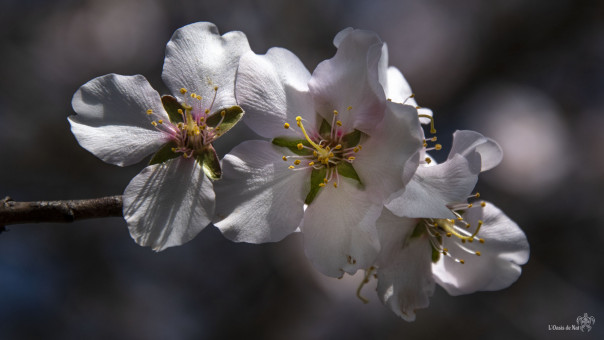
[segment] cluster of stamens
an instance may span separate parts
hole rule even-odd
[[[455,219],[436,219],[428,218],[423,220],[430,241],[433,248],[440,253],[445,256],[451,257],[454,261],[462,264],[466,263],[463,259],[453,258],[448,249],[443,246],[443,236],[450,238],[454,237],[460,240],[461,243],[472,243],[476,240],[482,244],[485,240],[477,236],[483,224],[482,220],[477,220],[477,225],[473,226],[463,218],[460,213],[474,206],[474,203],[464,204],[449,205],[449,208],[456,217]],[[468,253],[480,256],[481,252],[467,249],[466,247],[461,247]],[[479,202],[481,209],[486,206],[486,202]],[[469,197],[472,198],[477,198],[481,195],[477,193]]]
[[[215,127],[207,126],[206,121],[211,112],[215,100],[218,87],[214,87],[214,95],[209,105],[205,109],[203,106],[203,98],[199,95],[195,93],[191,93],[187,96],[188,90],[182,87],[179,91],[183,97],[181,103],[182,109],[180,108],[176,111],[182,116],[182,122],[175,123],[171,122],[166,122],[161,119],[150,121],[153,126],[171,135],[172,140],[176,142],[176,146],[172,148],[172,152],[181,154],[185,158],[193,157],[195,153],[211,143],[221,135],[220,128],[226,114],[224,110],[221,113],[221,119]],[[145,112],[150,116],[153,116],[154,111],[150,109]]]
[[[325,177],[319,186],[324,187],[327,183],[332,182],[334,187],[338,188],[339,176],[336,167],[339,163],[346,162],[351,163],[356,159],[355,154],[363,149],[361,144],[349,147],[343,147],[343,137],[345,134],[342,127],[342,122],[337,119],[338,111],[334,109],[330,133],[329,136],[323,136],[316,131],[307,131],[303,123],[303,118],[299,116],[296,117],[296,124],[300,131],[295,130],[311,145],[309,146],[299,143],[296,146],[298,150],[308,149],[313,154],[294,156],[282,156],[283,161],[289,161],[293,159],[293,164],[288,167],[293,170],[298,170],[311,168],[316,169],[326,168],[327,170]],[[288,129],[291,127],[289,123],[285,123],[283,128]],[[349,106],[347,109],[349,111],[353,108]]]

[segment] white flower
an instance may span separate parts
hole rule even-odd
[[[85,84],[74,94],[72,105],[77,114],[69,117],[72,131],[81,146],[106,162],[122,166],[131,165],[154,153],[149,166],[145,168],[130,182],[123,195],[123,210],[131,235],[139,245],[149,246],[158,251],[187,242],[209,224],[214,211],[215,199],[212,182],[206,176],[215,179],[221,176],[218,159],[211,143],[235,124],[243,114],[242,109],[235,105],[234,82],[239,57],[250,49],[245,35],[240,32],[232,32],[220,36],[216,27],[210,23],[196,23],[184,27],[176,31],[168,44],[162,77],[174,96],[160,97],[143,76],[124,76],[112,74],[96,78]]]
[[[479,172],[488,170],[497,165],[501,159],[501,150],[495,142],[473,131],[457,131],[454,135],[453,145],[447,161],[438,165],[431,166],[427,164],[419,167],[416,173],[405,189],[393,194],[377,223],[382,248],[375,265],[369,268],[370,273],[377,270],[379,298],[398,315],[409,321],[415,320],[415,309],[427,307],[436,282],[452,295],[466,294],[481,290],[499,290],[507,287],[517,280],[521,272],[520,266],[528,261],[529,246],[523,231],[502,212],[492,204],[483,201],[467,204],[470,194],[476,182]]]
[[[306,254],[316,268],[326,275],[338,277],[373,264],[379,245],[375,222],[380,215],[386,198],[405,184],[400,172],[408,163],[417,166],[422,139],[417,110],[412,106],[387,101],[378,74],[386,71],[382,53],[383,43],[373,32],[349,29],[340,32],[333,41],[338,49],[334,57],[319,64],[312,76],[295,55],[285,49],[273,48],[264,55],[246,54],[242,56],[237,77],[236,95],[239,103],[247,112],[245,122],[258,134],[273,141],[247,141],[232,150],[223,160],[224,181],[216,185],[218,221],[216,225],[230,240],[256,243],[278,241],[299,228],[304,236]]]

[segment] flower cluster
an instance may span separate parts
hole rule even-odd
[[[414,320],[416,309],[426,307],[436,282],[453,295],[506,288],[520,276],[521,266],[528,260],[529,246],[521,229],[492,204],[479,200],[479,193],[472,193],[480,172],[493,168],[502,160],[501,148],[493,141],[473,131],[456,131],[447,161],[437,165],[428,152],[439,149],[432,111],[418,106],[409,86],[399,70],[388,65],[387,47],[374,32],[345,29],[334,38],[337,54],[319,64],[312,75],[294,54],[282,48],[272,48],[264,55],[253,54],[243,33],[233,32],[220,36],[212,23],[197,23],[179,29],[168,44],[162,77],[173,95],[160,96],[142,76],[108,75],[91,80],[74,94],[73,107],[77,114],[68,118],[79,144],[106,162],[123,166],[133,164],[152,154],[149,165],[131,181],[124,193],[124,215],[135,242],[158,251],[187,242],[212,221],[228,239],[238,242],[258,243],[279,241],[293,232],[302,232],[306,256],[321,273],[335,278],[365,270],[365,282],[377,277],[379,298],[403,319]],[[220,161],[212,143],[241,120],[264,140],[243,140]],[[429,136],[425,136],[423,124],[428,126]]]

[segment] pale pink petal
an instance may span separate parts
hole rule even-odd
[[[135,176],[125,190],[123,198],[123,213],[128,225],[131,236],[139,245],[152,247],[154,251],[161,251],[169,247],[181,245],[191,240],[203,229],[209,224],[214,211],[214,194],[212,184],[196,161],[179,157],[166,162],[149,166]]]
[[[305,197],[309,189],[310,177],[310,170],[292,170],[287,167],[292,163],[283,161],[281,157],[292,155],[291,151],[285,148],[275,146],[265,141],[245,141],[231,151],[223,160],[223,178],[215,184],[217,199],[216,213],[218,222],[214,223],[228,239],[238,242],[261,243],[278,241],[296,230],[302,220],[304,201]]]
[[[138,162],[158,149],[169,140],[169,136],[161,127],[157,128],[152,125],[151,121],[163,120],[168,122],[169,120],[163,108],[159,94],[155,91],[142,75],[126,76],[109,74],[94,79],[80,87],[73,97],[72,102],[73,109],[78,114],[68,117],[72,131],[81,146],[106,162],[121,166],[130,165]],[[145,112],[150,109],[154,112],[151,116]]]
[[[458,263],[447,257],[442,258],[439,262],[433,265],[433,271],[438,284],[442,286],[449,294],[454,295],[468,294],[477,291],[487,291],[498,290],[508,287],[517,280],[521,273],[521,266],[527,262],[529,257],[529,245],[525,235],[520,228],[501,211],[491,203],[487,203],[484,208],[475,203],[473,208],[469,209],[464,217],[470,224],[473,231],[479,220],[485,222],[476,237],[484,239],[484,244],[477,241],[462,243],[454,237],[444,238],[444,247],[448,249],[452,257],[464,260],[465,264]],[[480,256],[476,256],[476,252],[480,252]]]
[[[336,37],[338,49],[334,57],[319,64],[315,70],[309,82],[310,91],[315,101],[315,108],[316,112],[331,123],[334,109],[339,112],[338,118],[342,123],[343,131],[351,131],[355,128],[366,133],[371,134],[376,125],[380,123],[384,114],[385,97],[382,87],[379,82],[378,65],[382,51],[382,42],[375,33],[361,30],[354,30]]]
[[[236,105],[234,92],[236,72],[241,55],[251,50],[246,37],[242,32],[229,32],[221,36],[214,24],[207,22],[199,22],[182,27],[175,32],[167,45],[162,78],[174,95],[180,96],[179,89],[183,88],[202,96],[205,106],[209,106],[214,96],[214,87],[218,88],[212,112],[224,107]]]
[[[415,237],[410,236],[419,220],[397,217],[385,209],[376,223],[380,239],[381,249],[377,262],[378,270],[378,284],[377,288],[378,294],[383,303],[392,309],[394,313],[408,321],[414,321],[416,309],[429,307],[429,297],[433,295],[435,285],[431,270],[431,246],[425,234]]]
[[[330,184],[323,188],[315,199],[306,209],[301,227],[304,237],[305,253],[316,269],[327,276],[340,277],[346,272],[353,275],[358,269],[368,269],[374,262],[379,250],[379,245],[375,222],[382,210],[382,205],[372,204],[358,187],[356,182],[342,177],[339,187],[335,188]]]
[[[241,59],[237,75],[236,94],[238,102],[247,113],[243,120],[250,128],[263,137],[272,138],[280,136],[301,136],[293,131],[296,122],[295,117],[301,115],[304,119],[304,124],[308,127],[315,127],[315,114],[312,99],[308,91],[307,83],[311,75],[301,62],[293,53],[281,48],[271,48],[266,55],[257,55],[251,52],[245,54]],[[293,129],[284,129],[284,123],[289,123]]]
[[[453,135],[453,140],[451,149],[448,158],[449,160],[456,154],[460,154],[467,158],[472,162],[479,156],[481,161],[480,166],[476,166],[475,172],[482,171],[486,171],[492,169],[500,163],[503,157],[503,153],[501,147],[493,140],[484,136],[477,132],[468,130],[458,130]]]

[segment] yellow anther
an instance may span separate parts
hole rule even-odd
[[[157,123],[154,121],[153,121],[150,123],[154,126],[157,126]]]
[[[159,120],[158,121],[159,124],[163,124],[163,120],[161,119]]]
[[[338,111],[336,110],[334,110],[333,113],[334,115],[338,115]]]
[[[299,160],[295,160],[294,163],[296,165],[298,165],[302,162]]]
[[[205,120],[205,116],[204,118],[203,116],[199,118],[200,122],[203,122]]]
[[[360,151],[360,149],[358,146],[353,149],[353,150],[355,153]]]
[[[145,112],[149,115],[151,115],[153,112],[153,110],[151,109],[149,109]]]
[[[441,150],[442,149],[442,145],[440,144],[436,144],[435,146],[435,150]]]
[[[348,106],[347,109],[348,111],[352,110],[352,106]]]
[[[285,123],[284,126],[285,129],[289,129],[290,125],[289,123]]]
[[[443,250],[442,253],[443,255],[447,255],[447,252]]]
[[[432,142],[436,142],[437,141],[437,137],[435,136],[430,139]]]
[[[408,97],[410,98],[414,98],[415,96],[415,94],[413,93]]]
[[[337,122],[336,120],[336,125],[341,126],[342,126],[342,122],[338,120]]]
[[[461,242],[464,243],[467,241],[465,239],[461,239]]]
[[[461,259],[458,261],[462,264],[465,264],[465,261],[462,259]]]
[[[315,163],[312,161],[308,163],[309,166],[313,166]]]
[[[330,152],[328,156],[329,158],[334,157],[334,153],[332,152]]]
[[[321,183],[317,186],[321,187],[325,187],[325,183]]]
[[[473,243],[473,238],[468,238],[468,242],[471,243]]]
[[[447,248],[443,248],[443,252],[448,252],[448,249]]]
[[[205,111],[205,114],[208,114],[210,112],[209,109],[205,109],[204,113]]]
[[[178,109],[177,112],[182,115],[184,113],[182,109]]]
[[[463,219],[460,215],[459,217],[457,217],[458,222],[459,221],[463,221]]]
[[[362,145],[358,144],[360,145],[358,145],[356,146],[360,149],[358,150],[362,150]]]
[[[199,95],[197,95],[196,99],[201,101],[202,99],[203,98]]]
[[[451,237],[452,235],[452,233],[451,232],[447,232],[446,235],[447,237]]]
[[[302,150],[303,148],[303,144],[302,143],[298,143],[296,147],[297,147],[298,150]]]
[[[337,188],[338,186],[337,182],[334,182],[333,184],[334,188]]]
[[[287,161],[287,157],[285,156],[282,157],[283,161]]]
[[[481,197],[480,196],[480,194],[478,191],[474,196],[477,198]]]
[[[172,152],[176,152],[176,148],[174,147],[172,147],[171,150]]]
[[[484,239],[480,238],[479,241],[480,243],[484,243],[486,241]]]
[[[486,203],[485,202],[481,202],[481,207],[485,207],[486,205]]]
[[[326,151],[330,151],[332,149],[328,146],[326,146],[325,149]]]
[[[191,98],[196,98],[197,95],[195,93],[191,93],[190,97],[191,95]]]
[[[226,114],[226,111],[224,110],[223,109],[220,113],[223,118]]]
[[[287,168],[291,169],[294,169],[295,167],[292,165]]]
[[[181,94],[184,94],[188,91],[184,88],[182,88],[179,90]]]
[[[469,204],[468,204],[467,208],[470,208],[474,205],[471,203]]]
[[[318,156],[318,153],[315,151],[313,151],[313,156],[316,157]]]
[[[355,160],[355,157],[353,156],[351,156],[347,158],[349,159],[347,160],[351,161]]]
[[[328,181],[327,177],[326,179],[325,177],[323,180],[324,183],[327,183]]]
[[[477,256],[481,256],[481,252],[479,251],[477,251],[476,254]]]
[[[340,150],[342,147],[342,145],[340,144],[337,145],[333,148],[336,150]]]
[[[427,147],[427,143],[424,141],[422,146],[425,147]]]
[[[430,159],[432,158],[426,157],[425,159],[426,163],[430,164],[432,160]]]
[[[217,91],[218,90],[218,86],[215,86],[214,89],[214,91]]]

